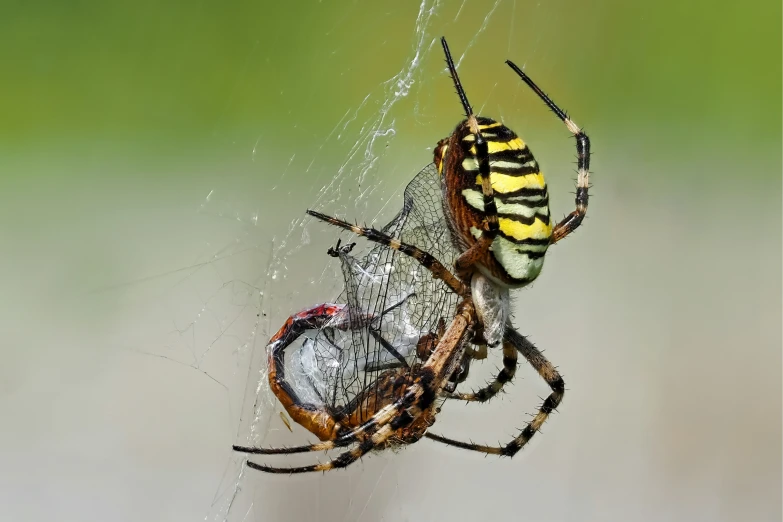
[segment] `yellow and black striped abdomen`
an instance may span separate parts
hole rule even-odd
[[[500,123],[486,118],[478,118],[479,128],[488,145],[490,165],[490,178],[498,214],[500,230],[490,249],[490,258],[480,265],[482,272],[502,284],[513,287],[524,286],[537,277],[543,265],[543,259],[552,235],[547,186],[538,164],[528,147],[515,133]],[[462,248],[468,247],[482,234],[484,215],[484,200],[474,135],[468,132],[460,132],[459,126],[448,145],[440,144],[442,160],[440,167],[444,174],[444,194],[448,203],[452,227],[462,235]]]

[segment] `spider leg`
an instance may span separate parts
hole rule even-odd
[[[264,455],[275,455],[300,453],[322,451],[327,451],[339,447],[347,446],[355,442],[355,440],[344,439],[339,439],[332,441],[326,441],[314,444],[298,446],[275,448],[268,448],[233,445],[232,450],[242,453]]]
[[[503,342],[503,367],[493,381],[489,383],[484,387],[471,393],[450,393],[441,395],[449,399],[456,399],[466,401],[484,402],[488,401],[497,395],[502,389],[504,385],[512,380],[515,375],[517,364],[517,351],[514,345],[508,341]]]
[[[569,214],[554,227],[551,243],[554,243],[564,238],[576,229],[581,223],[585,217],[588,205],[589,170],[590,158],[590,141],[587,135],[517,66],[512,61],[505,61],[555,114],[566,126],[574,136],[576,141],[578,175],[575,202],[576,209]]]
[[[506,341],[512,344],[535,369],[551,388],[552,392],[545,400],[535,417],[521,430],[520,434],[507,444],[503,446],[489,446],[465,442],[426,432],[425,436],[435,441],[465,449],[504,456],[513,456],[525,446],[546,421],[551,412],[555,410],[562,400],[564,393],[564,381],[556,369],[533,344],[509,325],[505,335]]]
[[[449,271],[444,265],[430,254],[415,246],[404,243],[383,233],[377,229],[358,226],[313,210],[307,210],[307,214],[330,224],[350,231],[369,240],[389,247],[411,257],[432,273],[433,277],[441,280],[453,291],[461,297],[467,297],[470,293],[469,288]]]
[[[354,448],[341,454],[336,458],[328,462],[298,467],[280,467],[268,466],[248,461],[248,467],[261,471],[278,474],[292,474],[312,472],[325,472],[333,469],[344,468],[351,464],[376,447],[381,445],[393,434],[393,430],[389,425],[385,425]]]
[[[482,189],[485,219],[484,228],[479,239],[456,259],[455,266],[458,275],[464,280],[468,280],[473,266],[481,259],[492,244],[500,229],[497,207],[494,197],[494,191],[491,183],[489,153],[489,146],[480,131],[478,122],[460,81],[447,44],[445,38],[440,38],[445,55],[448,68],[457,92],[464,108],[471,133],[475,136],[475,147],[479,170],[482,181]]]

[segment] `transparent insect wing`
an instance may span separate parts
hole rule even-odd
[[[414,259],[382,245],[375,245],[364,256],[357,256],[350,252],[340,251],[339,255],[345,286],[344,292],[336,301],[346,303],[345,315],[322,328],[293,355],[294,365],[301,367],[296,387],[304,394],[304,388],[309,388],[307,397],[322,399],[331,407],[339,407],[352,401],[376,379],[381,370],[394,366],[412,365],[417,362],[416,345],[421,337],[436,330],[441,317],[451,317],[458,298],[445,284],[435,278]],[[440,180],[436,168],[430,164],[418,174],[406,189],[403,208],[382,231],[386,234],[428,251],[446,265],[452,264],[457,254],[452,245],[441,205]]]

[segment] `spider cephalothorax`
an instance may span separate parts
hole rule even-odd
[[[580,225],[588,206],[589,138],[514,63],[506,62],[564,123],[576,139],[578,166],[576,209],[553,227],[550,218],[547,187],[533,155],[517,135],[497,121],[475,116],[460,82],[445,39],[441,39],[446,61],[466,116],[451,136],[437,143],[434,163],[424,168],[406,188],[403,209],[383,230],[362,227],[310,210],[310,215],[378,243],[364,259],[350,256],[352,246],[330,249],[329,254],[340,259],[346,285],[345,304],[318,305],[291,316],[268,344],[269,387],[292,418],[324,442],[304,446],[284,448],[234,447],[239,452],[268,455],[350,448],[328,463],[289,468],[247,463],[255,469],[276,473],[323,471],[347,466],[368,452],[413,443],[423,437],[456,447],[492,454],[513,456],[531,439],[563,398],[564,382],[555,368],[532,343],[514,329],[509,318],[509,289],[525,286],[539,275],[547,247],[567,235]],[[531,421],[507,445],[491,446],[459,441],[429,432],[444,398],[483,402],[493,398],[515,375],[518,353],[541,375],[552,391]],[[502,344],[503,367],[492,382],[472,393],[458,392],[472,362],[486,357],[487,345]],[[285,369],[293,360],[305,370],[294,384]],[[295,357],[286,359],[296,341],[301,343]]]

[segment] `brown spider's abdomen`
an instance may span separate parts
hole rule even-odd
[[[499,284],[510,287],[521,287],[533,281],[541,271],[546,251],[551,241],[552,227],[546,182],[531,151],[517,135],[501,123],[487,118],[477,118],[479,129],[488,146],[490,166],[490,178],[498,211],[499,231],[490,248],[478,263],[479,270]],[[470,132],[466,120],[460,124],[450,138],[439,142],[434,152],[435,163],[442,176],[444,213],[447,217],[456,246],[462,251],[467,250],[483,234],[485,217],[481,175],[475,145],[475,136]]]

